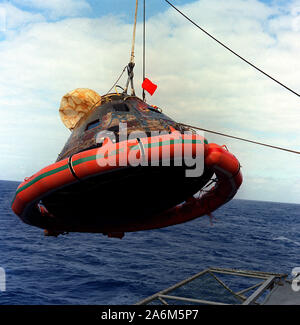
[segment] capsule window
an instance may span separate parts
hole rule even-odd
[[[90,130],[100,125],[100,121],[98,120],[96,120],[92,122],[87,125],[86,130]]]
[[[108,131],[115,132],[119,132],[119,126],[117,125],[118,126],[113,126],[107,129]]]
[[[115,111],[120,112],[129,112],[129,107],[124,103],[120,103],[118,104],[114,104],[113,107]]]

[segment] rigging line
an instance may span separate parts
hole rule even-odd
[[[108,95],[106,94],[110,93],[110,91],[114,88],[121,78],[125,71],[127,67],[126,65],[118,78],[111,88],[109,89],[105,95]]]
[[[143,3],[143,82],[145,79],[145,55],[146,57],[145,50],[145,41],[146,33],[145,29],[146,21],[146,0],[144,0]],[[143,101],[145,101],[145,90],[143,89],[142,93]]]
[[[204,131],[210,133],[216,134],[218,135],[227,137],[242,141],[251,143],[267,147],[279,150],[286,151],[291,153],[300,154],[300,151],[297,151],[285,148],[272,145],[255,141],[243,138],[230,135],[214,131],[205,129],[203,128],[197,127],[182,123],[177,123],[180,125],[187,127]]]
[[[131,54],[130,63],[134,63],[134,54],[135,42],[136,28],[137,18],[138,4],[138,0],[136,0],[135,16],[134,21],[133,35],[132,46]]]
[[[259,68],[237,53],[220,41],[197,24],[191,19],[182,12],[167,0],[164,0],[172,7],[185,18],[198,28],[203,32],[222,46],[236,56],[246,63],[253,67],[255,69],[263,74],[286,89],[299,97],[300,97],[300,94],[285,85]]]

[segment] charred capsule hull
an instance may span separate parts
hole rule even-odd
[[[83,118],[79,122],[72,131],[72,133],[62,151],[58,157],[57,161],[61,160],[75,153],[85,150],[101,146],[101,140],[104,140],[105,135],[101,138],[101,134],[111,134],[115,139],[116,142],[127,139],[132,133],[132,137],[149,137],[158,133],[170,133],[172,127],[182,133],[187,132],[193,132],[192,130],[183,127],[161,112],[159,109],[149,105],[137,97],[112,94],[111,95],[103,96],[101,100],[101,104],[97,106],[93,109]]]
[[[142,222],[150,216],[173,207],[195,193],[208,182],[213,173],[208,169],[197,177],[186,178],[185,152],[187,147],[194,157],[197,152],[202,156],[205,139],[195,134],[184,134],[185,129],[157,109],[148,105],[138,98],[119,95],[110,95],[103,98],[101,104],[90,111],[76,126],[56,162],[37,173],[20,185],[12,207],[24,222],[43,228],[65,231],[80,231],[84,229],[99,231],[104,228],[111,228],[115,225],[124,226],[129,223]],[[101,167],[98,160],[102,153],[102,159],[116,158],[118,161],[107,161],[108,165]],[[103,132],[110,136],[105,144],[98,139]],[[137,162],[133,167],[129,162],[130,153]],[[143,155],[143,162],[148,164],[140,164],[141,155]],[[121,165],[122,158],[126,163]],[[162,166],[166,161],[168,166]]]

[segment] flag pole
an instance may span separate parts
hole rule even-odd
[[[145,79],[145,39],[146,31],[145,33],[146,17],[146,0],[144,0],[143,3],[143,82]],[[143,94],[142,92],[143,100],[144,102],[145,100],[145,91],[143,88]]]

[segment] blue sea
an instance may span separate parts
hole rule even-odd
[[[18,183],[5,181],[0,181],[0,266],[6,271],[6,291],[0,292],[0,305],[131,305],[146,297],[166,288],[211,266],[284,273],[290,273],[293,267],[300,266],[300,205],[242,200],[233,200],[213,213],[217,220],[211,225],[208,217],[203,217],[187,223],[162,229],[132,233],[127,233],[123,239],[108,238],[100,234],[88,234],[72,233],[66,236],[52,237],[44,237],[42,230],[23,224],[11,210],[10,205]]]

